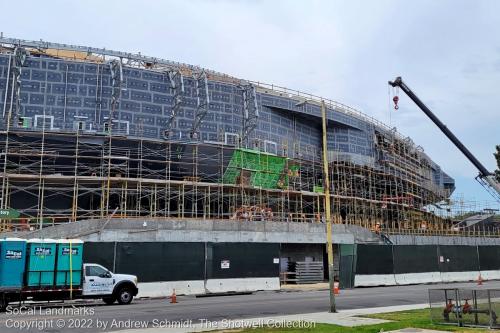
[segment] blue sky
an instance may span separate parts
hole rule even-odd
[[[0,0],[0,10],[3,14],[0,29],[8,37],[78,44],[135,52],[198,65],[247,79],[275,84],[327,97],[345,103],[379,119],[409,136],[456,180],[458,193],[463,193],[467,199],[490,200],[489,195],[473,180],[478,172],[406,96],[400,96],[400,108],[396,113],[391,108],[387,81],[400,74],[414,90],[465,144],[489,170],[496,168],[493,156],[494,147],[500,140],[500,1],[489,0],[475,1],[440,0],[398,1],[385,0],[369,1],[222,1],[181,0],[177,1],[30,1],[15,2]]]

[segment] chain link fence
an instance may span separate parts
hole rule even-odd
[[[497,315],[500,313],[500,289],[470,289],[448,288],[446,289],[429,289],[429,301],[431,322],[435,324],[478,327],[500,328]]]

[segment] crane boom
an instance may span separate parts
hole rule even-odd
[[[453,143],[468,159],[479,171],[479,175],[477,179],[481,184],[484,187],[500,202],[500,184],[495,179],[494,175],[486,169],[483,165],[462,143],[437,117],[416,95],[403,81],[401,77],[397,77],[394,81],[387,82],[393,87],[398,87],[404,91],[408,97],[414,101],[415,103]]]

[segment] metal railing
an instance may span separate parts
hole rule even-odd
[[[437,324],[476,327],[500,328],[498,321],[498,315],[500,312],[500,289],[469,289],[447,288],[445,289],[429,289],[430,318],[432,323]]]
[[[409,138],[398,132],[395,128],[391,128],[382,122],[373,117],[366,114],[354,108],[339,102],[330,99],[293,89],[291,89],[277,85],[264,83],[259,81],[253,81],[249,80],[248,82],[263,90],[264,93],[271,91],[281,97],[284,97],[298,99],[299,102],[305,100],[312,101],[319,106],[322,100],[326,103],[327,109],[338,111],[355,118],[371,124],[392,133],[397,138],[401,140]]]
[[[417,236],[443,236],[466,237],[496,238],[500,237],[500,229],[496,228],[492,228],[482,229],[478,228],[474,229],[474,228],[467,229],[455,230],[451,227],[446,228],[442,229],[437,229],[430,227],[426,228],[384,228],[383,232],[388,235]]]

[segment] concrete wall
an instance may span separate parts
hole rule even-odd
[[[483,280],[491,280],[500,278],[500,271],[467,271],[463,272],[434,272],[418,273],[396,274],[383,274],[361,275],[355,275],[355,287],[386,286],[400,285],[419,284],[440,283],[477,281],[480,274]]]
[[[410,235],[390,235],[389,237],[394,245],[500,245],[500,238],[488,237],[473,237],[451,236],[432,236]]]
[[[175,288],[176,295],[201,295],[213,293],[244,292],[250,292],[264,290],[280,290],[280,282],[278,277],[270,277],[268,278],[245,278],[223,279],[210,279],[206,281],[201,280],[191,281],[150,282],[142,283],[140,281],[138,285],[139,291],[138,297],[166,297],[171,296]]]
[[[109,221],[103,220],[90,220],[60,225],[30,232],[10,233],[4,235],[28,238],[37,238],[42,237],[59,238],[76,237],[88,241],[161,241],[184,242],[256,242],[326,244],[326,225],[317,223],[277,222],[259,221],[245,222],[226,220],[164,220],[142,219],[114,219]],[[379,237],[367,229],[352,225],[334,225],[332,233],[334,243],[341,244],[366,243],[377,243],[381,242]]]

